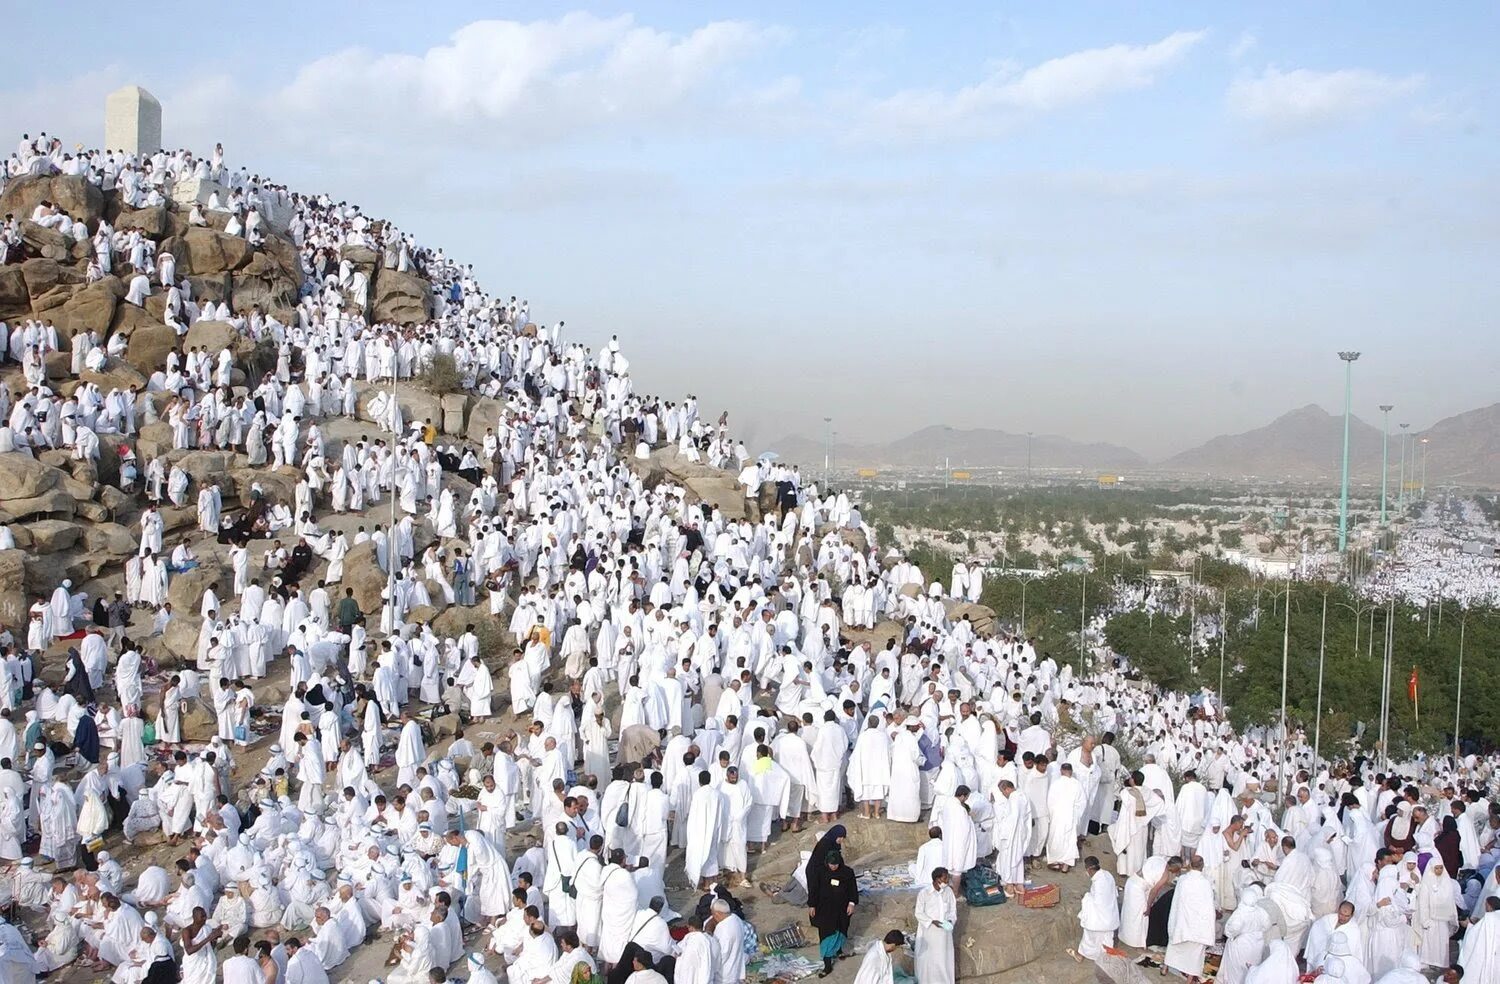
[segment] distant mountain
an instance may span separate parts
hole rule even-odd
[[[1207,473],[1220,477],[1292,478],[1302,480],[1336,480],[1340,477],[1343,431],[1343,416],[1329,413],[1314,404],[1283,415],[1264,427],[1236,435],[1220,436],[1158,464],[1164,470]],[[1445,482],[1500,488],[1500,403],[1443,419],[1424,432],[1410,431],[1408,478],[1422,467],[1421,439],[1427,438],[1427,485]],[[1350,422],[1350,477],[1363,481],[1378,481],[1380,476],[1382,431],[1355,417]],[[1396,484],[1401,476],[1400,431],[1393,422],[1390,444],[1389,481]]]
[[[1178,454],[1158,464],[1164,470],[1206,473],[1221,477],[1292,478],[1302,480],[1337,478],[1341,471],[1343,440],[1343,418],[1311,404],[1280,416],[1269,424],[1244,433],[1218,436],[1201,445]],[[1380,475],[1382,431],[1354,417],[1350,422],[1350,449],[1351,475]]]
[[[1282,415],[1263,427],[1237,434],[1222,435],[1159,462],[1149,462],[1132,450],[1108,443],[1079,443],[1061,436],[1036,434],[1032,439],[1032,466],[1037,469],[1073,469],[1126,472],[1143,470],[1208,475],[1219,478],[1285,479],[1336,482],[1340,476],[1343,441],[1343,417],[1312,404]],[[934,425],[889,443],[838,443],[832,451],[836,468],[941,468],[946,460],[952,469],[993,467],[1024,470],[1027,463],[1027,435],[989,429],[961,429]],[[1413,467],[1421,472],[1421,438],[1427,438],[1427,484],[1455,483],[1500,489],[1500,407],[1499,403],[1442,419],[1424,432],[1410,431]],[[1355,416],[1350,422],[1350,477],[1362,482],[1379,481],[1382,458],[1382,431]],[[824,459],[823,442],[791,435],[769,448],[792,462],[819,469]],[[1390,444],[1389,477],[1393,491],[1400,472],[1400,431],[1393,422]]]
[[[1500,402],[1441,420],[1415,438],[1427,437],[1427,479],[1429,486],[1437,482],[1452,482],[1500,487]],[[1421,455],[1420,447],[1416,459],[1420,469]]]
[[[954,469],[970,467],[1026,468],[1028,452],[1028,436],[992,429],[959,429],[939,425],[925,428],[893,442],[874,444],[838,443],[832,451],[837,468],[879,467],[942,467],[946,461]],[[1145,466],[1146,459],[1130,449],[1107,443],[1080,443],[1061,436],[1037,434],[1031,438],[1031,464],[1038,469],[1072,468],[1121,470]],[[790,461],[809,466],[821,467],[825,452],[823,442],[791,435],[768,447]]]

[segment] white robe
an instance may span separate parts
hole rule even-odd
[[[956,898],[948,887],[937,889],[929,885],[918,893],[915,905],[915,917],[917,924],[915,952],[915,975],[919,984],[953,984],[956,980],[953,928],[956,921]]]
[[[1075,864],[1078,859],[1077,823],[1082,816],[1086,805],[1083,785],[1075,778],[1060,774],[1053,778],[1048,789],[1047,801],[1050,824],[1046,844],[1046,859],[1048,864]]]
[[[1205,951],[1216,941],[1216,913],[1212,885],[1204,873],[1188,870],[1177,879],[1170,910],[1168,924],[1169,940],[1165,960],[1168,967],[1185,975],[1202,976]]]

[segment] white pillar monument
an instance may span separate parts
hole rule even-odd
[[[122,150],[131,154],[150,154],[161,149],[161,105],[153,95],[139,86],[130,85],[108,94],[105,105],[105,150]]]

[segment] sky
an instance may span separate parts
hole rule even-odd
[[[1499,67],[1500,8],[1492,4],[804,4],[314,3],[267,0],[252,15],[210,15],[201,4],[153,2],[151,17],[120,18],[117,5],[76,3],[62,51],[54,9],[32,3],[6,11],[9,63],[0,87],[0,148],[39,129],[91,147],[101,143],[104,94],[128,82],[143,85],[162,101],[164,143],[206,152],[222,140],[228,160],[297,189],[356,202],[474,267],[489,291],[528,298],[534,318],[597,346],[618,332],[641,390],[729,409],[735,431],[762,448],[791,433],[819,437],[828,416],[841,441],[882,441],[937,423],[1111,441],[1160,458],[1220,433],[1248,430],[1307,402],[1342,409],[1341,349],[1356,349],[1354,412],[1371,421],[1383,402],[1417,427],[1500,399],[1495,321],[1500,299]]]

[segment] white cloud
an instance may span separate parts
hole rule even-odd
[[[265,101],[277,114],[303,120],[354,122],[377,139],[394,128],[417,132],[479,124],[498,125],[506,140],[550,139],[603,125],[636,123],[702,107],[735,67],[782,32],[739,21],[717,21],[680,35],[636,25],[629,16],[602,18],[586,13],[572,13],[552,21],[476,21],[454,32],[446,42],[418,54],[376,52],[361,48],[347,49],[308,63]]]
[[[1248,30],[1241,33],[1229,50],[1229,59],[1237,61],[1244,57],[1258,45],[1258,37],[1254,32]]]
[[[1424,81],[1421,75],[1394,77],[1363,69],[1320,71],[1305,69],[1283,71],[1271,66],[1258,77],[1235,80],[1227,94],[1228,107],[1234,115],[1272,130],[1296,130],[1326,125],[1360,117],[1420,89]]]
[[[1205,31],[1178,31],[1152,44],[1138,45],[1119,44],[1070,53],[1025,69],[1013,64],[1004,64],[979,82],[954,91],[928,90],[906,90],[872,103],[864,114],[866,129],[885,135],[914,135],[1007,120],[1025,114],[1049,112],[1119,92],[1150,87],[1162,73],[1176,64],[1207,35]]]

